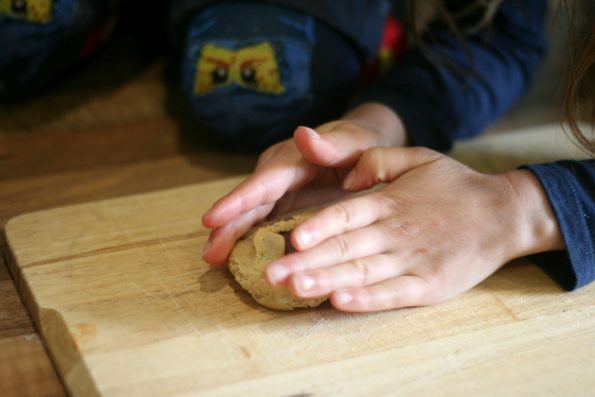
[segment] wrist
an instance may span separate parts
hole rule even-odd
[[[406,146],[408,143],[408,138],[403,124],[399,116],[391,109],[387,106],[380,103],[370,102],[361,105],[353,109],[342,117],[343,120],[347,120],[363,128],[377,132],[381,138],[382,146]]]
[[[507,180],[513,191],[514,203],[513,215],[518,223],[518,232],[516,236],[519,244],[517,257],[524,256],[541,252],[565,249],[565,244],[555,215],[548,198],[538,178],[530,170],[516,170],[503,175]]]

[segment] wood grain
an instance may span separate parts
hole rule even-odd
[[[64,396],[65,392],[45,351],[43,344],[34,329],[30,318],[23,306],[5,265],[2,257],[0,257],[0,384],[2,388],[2,395],[9,397],[15,396],[32,397],[42,395],[50,397]]]
[[[153,41],[134,42],[127,34],[119,34],[108,46],[81,68],[59,82],[54,88],[30,100],[12,104],[0,103],[0,225],[4,225],[9,218],[31,211],[161,189],[250,172],[256,156],[227,153],[208,144],[208,137],[196,133],[178,106],[180,102],[164,79],[166,59],[147,56],[138,51],[139,47],[153,46]],[[0,388],[2,396],[64,396],[65,392],[22,304],[7,269],[0,262]],[[505,118],[491,127],[491,131],[511,130],[517,127],[548,123],[558,120],[552,87],[560,74],[548,66],[560,58],[555,51],[549,51],[549,60],[537,80],[536,89]],[[542,306],[538,295],[530,298],[523,296],[514,300],[540,310]],[[218,289],[226,282],[223,277],[206,283],[207,288]],[[490,161],[478,156],[474,161],[480,168],[492,165]],[[490,377],[489,371],[478,375]],[[564,36],[553,33],[553,39]],[[246,347],[245,354],[253,354]]]
[[[65,391],[57,377],[40,338],[34,333],[28,333],[23,335],[5,338],[0,338],[0,382],[3,396],[21,396],[25,397],[41,395],[51,397],[65,396]]]
[[[279,313],[259,307],[240,289],[225,270],[213,270],[199,259],[208,234],[194,217],[241,180],[236,178],[33,213],[12,219],[5,228],[12,268],[22,295],[50,350],[63,381],[72,395],[138,396],[335,395],[415,395],[431,390],[459,395],[501,395],[503,381],[512,395],[587,395],[595,385],[588,375],[595,371],[595,316],[595,285],[567,294],[532,264],[522,260],[509,265],[477,287],[454,300],[437,306],[370,314],[345,314],[324,305],[321,309]],[[482,143],[497,149],[506,137],[492,137]],[[482,163],[484,167],[504,167],[504,159]],[[533,144],[533,130],[521,132],[525,142]],[[463,159],[467,152],[461,147],[458,155]],[[557,136],[559,130],[541,130]]]
[[[16,103],[0,103],[0,227],[14,216],[37,210],[155,190],[249,172],[254,166],[256,154],[230,153],[209,143],[209,139],[193,128],[186,114],[177,109],[180,101],[164,79],[166,60],[141,54],[129,35],[121,34],[87,64],[53,88],[29,100]],[[65,396],[65,391],[23,305],[4,263],[0,263],[0,384],[1,396]]]

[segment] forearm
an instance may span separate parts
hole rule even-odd
[[[467,36],[462,40],[449,29],[439,26],[430,27],[434,39],[429,41],[427,50],[423,52],[415,48],[403,54],[390,72],[375,84],[360,93],[352,102],[353,107],[370,101],[384,103],[398,114],[403,122],[413,145],[424,146],[442,151],[448,150],[457,139],[475,135],[514,104],[529,86],[537,66],[544,52],[543,23],[546,2],[542,0],[532,0],[524,2],[503,2],[489,29]]]

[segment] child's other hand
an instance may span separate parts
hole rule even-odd
[[[391,110],[380,104],[366,104],[356,109],[340,120],[327,123],[314,130],[304,127],[297,128],[293,138],[275,145],[265,151],[260,157],[254,173],[231,192],[219,200],[203,216],[202,220],[204,225],[212,230],[203,257],[205,261],[213,265],[223,265],[237,239],[241,237],[249,227],[265,218],[273,210],[283,212],[325,202],[345,194],[341,187],[344,177],[355,164],[363,151],[371,147],[402,144],[404,140],[404,131],[399,119]]]
[[[451,298],[476,285],[511,259],[537,252],[554,249],[562,249],[564,245],[554,216],[537,179],[528,171],[516,171],[499,175],[480,174],[453,160],[429,149],[415,148],[374,149],[365,152],[355,167],[344,179],[345,189],[359,191],[383,182],[389,183],[383,189],[330,206],[298,226],[291,234],[292,243],[297,250],[269,265],[266,278],[274,285],[286,285],[298,297],[312,297],[330,294],[331,303],[338,309],[349,311],[371,311],[434,304]]]

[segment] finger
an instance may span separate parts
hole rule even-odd
[[[391,182],[410,170],[437,160],[443,158],[443,155],[430,149],[419,147],[409,148],[371,148],[363,153],[351,172],[344,177],[343,188],[348,190],[355,191],[369,188],[379,183],[386,183]]]
[[[302,272],[296,274],[290,278],[288,285],[294,295],[305,298],[326,295],[338,289],[368,286],[403,274],[406,270],[405,266],[393,255],[387,254],[382,254],[363,258],[356,259],[339,265]]]
[[[352,288],[337,290],[330,295],[331,304],[336,308],[340,310],[354,312],[364,312],[386,310],[416,306],[423,306],[436,303],[429,298],[429,285],[424,279],[418,276],[399,276],[376,284],[361,288]]]
[[[267,267],[266,274],[267,280],[273,285],[280,285],[285,284],[289,276],[298,272],[341,264],[359,258],[384,253],[389,243],[386,238],[384,227],[376,225],[356,230],[343,234],[331,237],[318,245],[305,251],[292,253],[273,262]]]
[[[230,253],[236,241],[254,224],[265,218],[271,210],[274,205],[270,204],[268,205],[260,206],[239,216],[231,222],[221,228],[217,228],[211,232],[203,253],[203,260],[214,266],[221,266],[225,264]]]
[[[315,206],[325,203],[343,198],[348,194],[342,188],[335,186],[316,186],[318,187],[304,188],[296,192],[292,192],[285,195],[275,203],[275,207],[269,216],[274,216],[285,213]]]
[[[374,223],[390,214],[391,210],[380,200],[378,195],[373,194],[369,194],[364,196],[346,200],[330,206],[320,211],[313,217],[305,221],[294,229],[291,236],[294,247],[301,251],[310,248],[331,237],[364,227]]]
[[[306,159],[314,164],[327,167],[342,167],[351,166],[356,163],[363,150],[372,147],[377,146],[379,142],[377,134],[370,131],[354,127],[348,123],[334,122],[320,127],[318,131],[307,127],[298,127],[294,133],[294,141],[299,150]]]
[[[262,152],[257,161],[255,169],[257,169],[262,166],[276,156],[282,151],[285,150],[288,145],[295,145],[290,138],[283,141],[277,143],[271,146]]]
[[[244,212],[250,211],[256,207],[273,203],[281,197],[289,190],[294,190],[302,186],[314,177],[313,165],[306,163],[303,159],[293,163],[289,160],[280,161],[277,165],[264,169],[258,170],[228,194],[219,200],[203,215],[202,220],[204,226],[210,228],[220,228]]]
[[[274,147],[264,153],[254,174],[236,188],[230,193],[219,200],[203,216],[202,221],[205,226],[211,228],[218,228],[223,226],[238,215],[259,205],[267,204],[275,201],[289,191],[295,191],[313,179],[316,175],[316,165],[341,167],[354,165],[363,150],[379,143],[377,134],[360,128],[356,128],[349,123],[335,122],[321,126],[325,136],[321,136],[313,130],[306,127],[298,127],[294,135],[294,142],[287,142]]]

